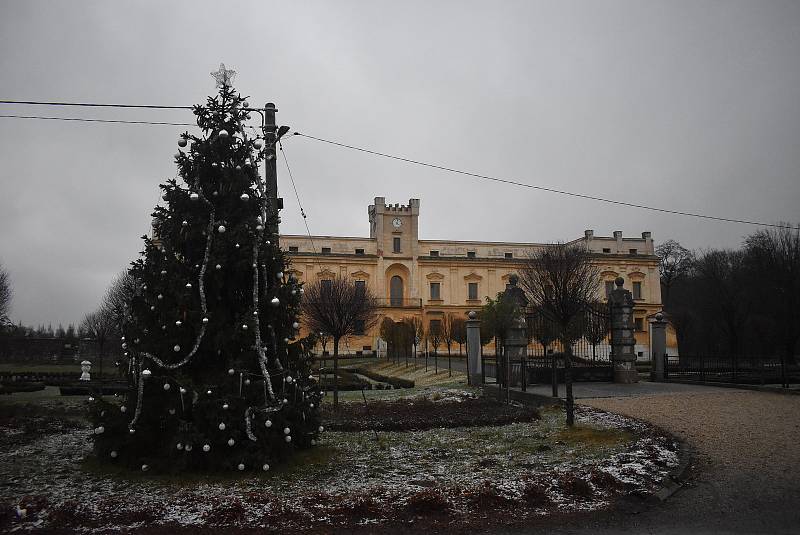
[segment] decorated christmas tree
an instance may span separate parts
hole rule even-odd
[[[165,203],[153,212],[153,237],[144,236],[145,248],[130,270],[138,285],[122,341],[129,386],[124,397],[90,399],[95,452],[99,458],[144,471],[209,470],[265,470],[286,458],[294,450],[315,445],[322,430],[319,419],[320,389],[310,374],[309,340],[298,339],[298,316],[302,287],[286,272],[287,262],[278,245],[276,208],[259,173],[259,165],[275,157],[275,134],[248,135],[244,126],[253,111],[230,84],[229,71],[220,70],[217,95],[193,110],[202,135],[181,134],[176,161],[180,180],[171,179],[160,185]]]

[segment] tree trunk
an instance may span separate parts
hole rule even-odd
[[[334,361],[334,379],[333,383],[334,389],[334,410],[338,409],[338,362],[339,340],[338,338],[335,338],[333,342],[334,346],[334,353],[333,357]]]
[[[565,361],[564,364],[565,372],[564,372],[566,396],[566,424],[570,427],[574,425],[574,401],[572,387],[571,362],[571,356],[572,348],[570,343],[565,347],[564,356]]]
[[[556,353],[551,353],[551,361],[552,375],[551,379],[552,385],[552,397],[557,398],[559,397],[558,376],[557,370],[558,370],[556,357]],[[547,347],[545,347],[545,355],[547,352]]]

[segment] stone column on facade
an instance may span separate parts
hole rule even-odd
[[[665,377],[666,334],[667,323],[663,318],[663,314],[660,312],[655,315],[655,320],[650,324],[652,341],[651,349],[652,367],[651,379],[655,381],[663,381]]]
[[[468,384],[475,386],[480,386],[483,382],[483,373],[481,360],[480,327],[480,322],[475,311],[470,311],[466,323],[467,345],[467,364]]]
[[[611,318],[611,342],[613,358],[613,382],[618,383],[628,384],[638,382],[638,373],[635,366],[636,360],[633,315],[634,302],[630,291],[623,288],[624,280],[619,276],[615,281],[616,288],[610,293],[609,298]]]

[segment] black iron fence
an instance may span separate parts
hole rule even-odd
[[[792,384],[800,384],[800,368],[794,359],[771,355],[707,355],[699,354],[687,355],[683,354],[679,356],[663,355],[666,381],[692,381],[710,383],[727,383],[751,385],[775,385],[787,388]]]

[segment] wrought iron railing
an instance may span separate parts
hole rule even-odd
[[[422,308],[422,298],[378,298],[376,300],[379,307],[413,308]]]

